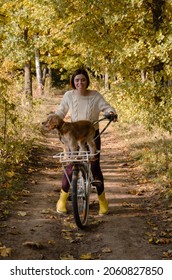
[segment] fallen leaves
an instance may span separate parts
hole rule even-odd
[[[57,243],[53,240],[50,240],[49,239],[48,244],[53,246]]]
[[[12,235],[18,235],[22,233],[19,231],[19,229],[18,231],[16,227],[11,227],[9,231],[9,234]]]
[[[112,249],[108,247],[105,247],[100,250],[95,252],[91,252],[83,253],[84,254],[80,255],[80,259],[83,260],[94,260],[101,259],[102,257],[102,253],[103,253],[107,254],[112,253]]]
[[[160,232],[159,236],[160,234],[160,237],[171,238],[172,238],[172,232],[168,231],[164,231]]]
[[[82,241],[83,238],[85,234],[83,233],[74,233],[72,230],[68,229],[63,229],[62,232],[62,237],[67,240],[71,243],[77,243],[81,241]]]
[[[82,254],[80,257],[80,259],[83,260],[91,260],[95,259],[95,258],[92,253],[88,252],[90,253]]]
[[[61,255],[60,258],[62,260],[74,260],[74,256],[70,254],[63,254],[65,255]]]
[[[1,248],[0,246],[0,256],[5,257],[10,257],[12,254],[12,248],[7,248],[6,246],[2,246]]]
[[[72,231],[70,230],[63,229],[62,232],[62,237],[65,239],[69,240],[71,243],[73,240],[72,235]]]
[[[172,259],[172,250],[168,250],[168,251],[163,252],[163,257],[165,258]]]
[[[141,207],[139,204],[133,203],[123,202],[122,205],[123,207],[128,208],[133,208],[139,210],[140,210],[140,206]]]
[[[112,251],[112,249],[108,247],[105,247],[102,249],[102,253],[111,253]]]
[[[156,245],[167,245],[171,243],[172,241],[172,231],[166,230],[161,231],[159,228],[159,226],[152,221],[150,219],[147,223],[151,228],[152,232],[149,232],[145,233],[149,238],[148,242],[151,244]]]
[[[17,214],[19,216],[24,217],[28,214],[24,211],[18,211]]]
[[[97,226],[105,222],[105,220],[101,219],[97,219],[93,218],[91,222],[90,220],[90,224],[96,226]]]
[[[29,247],[33,249],[43,249],[44,248],[43,244],[39,242],[27,241],[21,244],[24,246],[25,246]]]
[[[35,180],[33,180],[32,179],[31,184],[37,185],[39,183]]]
[[[24,189],[22,190],[18,192],[17,191],[17,196],[29,197],[31,194],[29,190]]]
[[[129,194],[140,196],[143,196],[146,191],[145,189],[132,189],[128,191],[128,195]]]
[[[53,215],[49,215],[48,214],[47,219],[52,219],[57,220],[59,218],[57,216]]]
[[[171,240],[166,238],[161,238],[153,237],[149,239],[149,243],[152,244],[156,245],[163,244],[167,244],[171,243]]]
[[[44,214],[51,214],[52,210],[48,208],[49,209],[45,209],[41,210],[41,212],[39,213]]]
[[[74,224],[73,216],[69,215],[71,216],[69,216],[65,218],[64,219],[65,226],[70,228],[71,229],[77,229],[77,227],[75,223]]]

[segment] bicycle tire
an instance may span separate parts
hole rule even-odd
[[[72,183],[72,200],[73,212],[76,225],[81,229],[85,228],[87,224],[89,212],[89,199],[90,189],[89,182],[86,169],[82,166],[80,165],[76,165],[73,171],[71,185]]]

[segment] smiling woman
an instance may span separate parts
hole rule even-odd
[[[88,89],[90,82],[88,74],[86,70],[81,68],[76,70],[73,74],[71,78],[71,84],[72,90],[67,91],[64,95],[60,104],[57,111],[57,115],[59,115],[63,120],[69,111],[71,117],[71,121],[74,122],[82,120],[88,120],[94,122],[98,121],[99,117],[100,112],[113,114],[116,121],[117,115],[116,110],[107,103],[100,93],[95,90]],[[108,203],[105,197],[104,186],[104,180],[102,172],[100,166],[100,153],[98,153],[95,158],[95,160],[91,164],[91,169],[94,179],[94,180],[98,182],[96,185],[98,196],[100,209],[99,210],[99,214],[108,214]],[[70,186],[65,174],[64,175],[62,181],[62,189],[59,201],[57,203],[57,212],[62,213],[67,213],[66,203],[69,193],[69,188]],[[101,148],[101,142],[99,134],[99,126],[98,122],[97,122],[95,126],[96,131],[95,136],[95,140],[96,148],[99,152]],[[68,165],[66,169],[67,174],[70,180],[72,176],[72,165]]]
[[[86,87],[87,89],[87,80],[83,74],[79,74],[81,75],[77,75],[74,80],[75,87],[79,92],[80,90],[81,95],[83,95],[87,94]]]
[[[71,80],[71,84],[72,88],[77,90],[81,92],[79,93],[82,95],[87,95],[87,89],[90,83],[90,81],[87,71],[84,69],[79,69],[75,71],[72,76]]]

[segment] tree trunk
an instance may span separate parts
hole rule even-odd
[[[104,76],[104,81],[105,89],[109,90],[110,89],[109,76],[108,70],[106,68]]]
[[[52,70],[51,68],[48,68],[48,88],[51,89],[53,87],[53,83]]]
[[[152,0],[152,6],[151,6],[153,18],[153,25],[155,33],[159,31],[161,28],[163,21],[163,13],[165,1],[163,0]],[[153,67],[153,71],[154,81],[159,83],[159,79],[157,82],[156,74],[158,73],[159,74],[162,70],[163,72],[164,64],[164,63],[160,61]],[[163,85],[164,81],[164,77],[162,76],[160,83],[161,84]]]
[[[35,48],[35,58],[36,74],[38,86],[38,92],[41,96],[43,94],[43,90],[44,88],[42,78],[41,64],[40,61],[40,54],[39,50]]]
[[[159,58],[159,61],[157,61],[156,65],[153,66],[153,79],[156,85],[156,91],[154,95],[155,104],[159,104],[162,100],[162,94],[163,90],[162,89],[164,86],[164,77],[163,72],[164,66],[164,62],[162,62]],[[163,0],[152,0],[151,8],[152,12],[153,20],[153,25],[155,33],[155,37],[156,35],[156,33],[161,29],[163,22],[163,14],[165,6],[165,1]],[[159,44],[159,42],[156,43]]]
[[[31,67],[31,61],[28,61],[25,65],[24,69],[25,75],[25,91],[24,89],[26,97],[31,98],[32,96],[32,82]]]
[[[25,81],[25,86],[24,90],[25,94],[26,97],[31,100],[32,98],[32,83],[31,66],[31,62],[29,59],[29,61],[25,63],[24,69]],[[24,39],[27,46],[28,34],[28,28],[27,26],[24,30]]]
[[[45,83],[48,69],[47,64],[45,64],[42,72],[42,83],[44,87],[45,85]]]
[[[5,145],[6,144],[7,132],[7,103],[5,99],[4,104],[4,120],[3,135],[3,144]]]
[[[147,79],[147,72],[144,68],[144,70],[141,70],[141,75],[142,83],[146,83],[145,82]]]
[[[157,31],[160,29],[163,22],[163,13],[165,1],[163,0],[152,0],[152,7],[153,21],[154,30]]]

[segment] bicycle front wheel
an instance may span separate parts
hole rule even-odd
[[[76,224],[79,228],[84,229],[87,224],[89,211],[89,202],[90,186],[87,172],[83,166],[78,166],[73,170],[72,181],[72,201],[74,217]]]

